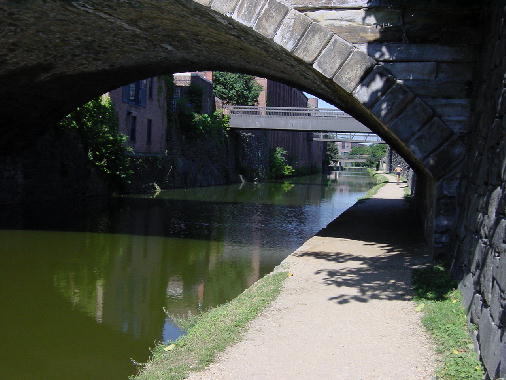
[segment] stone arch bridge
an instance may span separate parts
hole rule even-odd
[[[92,97],[132,81],[169,72],[212,69],[245,72],[275,79],[293,85],[327,100],[351,115],[380,136],[404,157],[418,173],[417,190],[418,205],[424,217],[426,235],[437,254],[454,260],[456,271],[487,285],[470,288],[471,299],[478,297],[486,307],[492,304],[486,297],[493,291],[504,296],[506,280],[492,268],[497,264],[506,272],[506,257],[493,265],[483,257],[500,257],[503,232],[494,242],[497,226],[505,226],[501,220],[504,149],[502,128],[504,56],[503,1],[478,2],[446,0],[281,0],[116,0],[106,1],[37,0],[23,1],[5,0],[0,3],[1,18],[0,71],[1,151],[3,175],[0,180],[5,188],[25,186],[32,174],[18,157],[21,149],[26,151],[63,116]],[[502,365],[488,345],[490,340],[499,339],[500,317],[489,312],[486,316],[487,339],[479,337],[488,371],[493,376]],[[500,163],[492,168],[490,159],[495,153]]]

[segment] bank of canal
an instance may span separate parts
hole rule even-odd
[[[2,306],[0,336],[5,349],[0,361],[4,378],[42,379],[125,379],[136,371],[134,363],[146,361],[155,341],[172,341],[182,333],[165,313],[175,316],[198,312],[231,300],[274,267],[309,238],[357,201],[373,185],[370,176],[353,173],[340,173],[339,178],[315,176],[297,178],[286,182],[236,185],[162,192],[157,198],[129,197],[90,202],[26,205],[22,208],[2,207],[0,217],[0,301]]]

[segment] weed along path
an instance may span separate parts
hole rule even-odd
[[[433,379],[435,358],[431,344],[420,322],[420,317],[411,298],[411,268],[429,262],[416,222],[407,204],[403,199],[403,188],[394,183],[393,177],[389,176],[390,181],[372,198],[358,203],[305,244],[283,262],[282,267],[294,275],[286,279],[280,295],[260,316],[251,323],[242,341],[230,347],[220,355],[217,361],[202,372],[191,374],[190,380],[214,379],[348,379],[352,380],[389,379]]]

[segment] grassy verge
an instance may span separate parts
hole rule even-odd
[[[385,176],[380,174],[374,173],[376,172],[372,169],[368,169],[368,173],[375,179],[376,183],[376,185],[371,188],[360,200],[363,200],[371,198],[387,183],[388,183],[388,178]]]
[[[140,380],[154,379],[173,380],[186,378],[189,373],[201,370],[214,361],[216,355],[232,344],[238,341],[249,322],[257,316],[277,297],[281,290],[283,282],[289,274],[285,272],[279,272],[264,277],[237,297],[228,303],[210,310],[185,322],[187,334],[178,339],[175,343],[168,346],[158,345],[153,351],[151,360],[147,363],[138,376],[133,378]]]
[[[469,335],[465,312],[461,303],[461,296],[456,284],[445,269],[441,265],[428,268],[414,270],[413,276],[413,286],[415,293],[415,300],[417,304],[417,309],[423,313],[422,322],[433,338],[440,358],[440,363],[437,373],[437,379],[444,380],[481,380],[484,375],[483,368],[476,355],[472,341]]]

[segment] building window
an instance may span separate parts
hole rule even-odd
[[[149,78],[148,83],[148,96],[151,101],[153,98],[153,94],[154,78]]]
[[[144,80],[142,81],[138,81],[125,86],[123,86],[123,102],[134,105],[139,106],[146,107],[146,102],[148,87],[147,85],[148,81]]]
[[[130,142],[134,143],[135,145],[136,139],[136,131],[137,117],[133,115],[131,115],[130,118]]]
[[[147,119],[147,129],[146,134],[147,132],[146,139],[146,145],[151,145],[152,137],[152,119]]]

